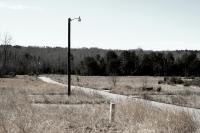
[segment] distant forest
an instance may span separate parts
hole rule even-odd
[[[164,76],[200,76],[200,51],[186,51],[188,50],[180,51],[145,51],[141,49],[131,50],[107,50],[95,48],[82,48],[80,49],[72,49],[71,61],[72,63],[72,73],[78,75],[141,75]],[[67,74],[67,48],[53,47],[28,47],[5,45],[0,45],[0,74],[7,74],[11,73],[22,74]]]

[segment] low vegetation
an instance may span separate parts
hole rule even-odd
[[[1,120],[0,127],[0,131],[5,133],[15,131],[21,133],[41,132],[46,133],[63,132],[83,132],[87,133],[94,132],[126,132],[124,133],[137,132],[139,133],[144,132],[158,132],[189,133],[187,132],[193,133],[197,131],[198,127],[197,123],[188,113],[184,112],[175,112],[159,110],[154,108],[149,105],[142,104],[129,102],[117,104],[115,119],[115,123],[109,123],[109,105],[104,104],[96,105],[72,106],[62,106],[58,104],[54,106],[48,106],[48,104],[43,106],[36,106],[31,104],[27,102],[27,98],[24,92],[18,92],[11,89],[7,88],[5,89],[1,89],[1,103],[0,116]]]
[[[160,80],[159,79],[158,84],[166,84],[164,83],[168,84],[173,85],[179,84],[183,84],[184,82],[181,77],[164,77],[164,80]]]
[[[5,133],[15,132],[16,133],[53,133],[57,132],[61,133],[70,132],[83,133],[116,132],[131,133],[129,132],[146,133],[150,132],[153,133],[162,132],[166,133],[170,132],[177,133],[194,133],[199,131],[199,127],[198,123],[190,113],[157,109],[148,104],[129,101],[125,101],[121,103],[116,103],[116,109],[115,120],[113,123],[109,123],[109,105],[107,102],[99,103],[94,98],[103,100],[102,97],[95,94],[89,95],[79,92],[73,92],[72,97],[68,100],[68,104],[62,104],[58,103],[50,104],[44,102],[41,104],[37,104],[30,101],[30,95],[46,95],[50,96],[59,95],[65,95],[66,91],[66,88],[61,87],[44,83],[34,77],[26,76],[17,76],[16,78],[8,79],[1,79],[0,90],[0,128],[0,132]],[[94,101],[93,104],[87,104],[88,101]],[[51,101],[58,101],[55,99]]]
[[[167,84],[172,85],[181,84],[185,86],[196,86],[200,87],[200,78],[198,77],[194,78],[196,77],[190,77],[192,78],[188,77],[183,78],[181,77],[164,77],[164,80],[160,80],[159,79],[158,84]]]
[[[36,93],[29,95],[29,98],[30,102],[38,104],[105,104],[109,102],[109,101],[104,99],[102,96],[95,93],[93,93],[87,94],[81,91],[76,90],[72,90],[71,96],[69,98],[67,94],[68,93],[40,93]]]
[[[200,87],[200,78],[194,78],[190,80],[186,80],[184,83],[184,86],[196,86]]]
[[[108,90],[113,93],[122,94],[145,99],[155,101],[172,104],[183,106],[196,108],[200,108],[200,104],[196,101],[200,101],[200,90],[197,85],[195,88],[193,85],[189,86],[184,86],[184,84],[190,82],[194,82],[194,80],[198,81],[198,78],[193,78],[188,79],[179,77],[161,77],[139,76],[115,76],[114,79],[116,85],[114,88],[113,80],[113,76],[72,76],[72,84],[76,86],[80,86],[92,88],[100,90]],[[67,84],[67,76],[65,75],[45,75],[59,82]],[[80,80],[75,80],[78,78]]]

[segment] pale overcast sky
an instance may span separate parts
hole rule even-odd
[[[200,0],[0,0],[0,34],[7,32],[11,34],[15,45],[21,45],[28,46],[26,45],[45,46],[56,46],[67,47],[67,21],[68,17],[76,17],[81,16],[83,22],[79,23],[73,20],[72,25],[72,47],[76,48],[85,47],[93,47],[119,49],[131,49],[142,48],[148,50],[164,50],[187,49],[195,49],[200,50]]]

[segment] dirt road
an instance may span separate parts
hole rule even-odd
[[[191,108],[184,107],[175,105],[162,103],[140,99],[129,96],[122,95],[116,94],[111,93],[103,91],[91,89],[92,88],[87,88],[76,86],[72,86],[72,89],[76,90],[81,90],[87,93],[96,93],[101,95],[107,99],[111,100],[111,102],[117,103],[126,100],[131,100],[147,104],[149,104],[160,109],[167,110],[181,111],[185,111],[192,115],[195,119],[199,120],[200,116],[200,111],[199,109]],[[66,87],[68,86],[65,84],[59,83],[47,77],[42,76],[38,78],[45,82],[55,84]]]

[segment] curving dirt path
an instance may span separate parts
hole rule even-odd
[[[160,109],[167,110],[181,111],[185,111],[192,115],[196,120],[200,121],[200,109],[191,108],[185,107],[169,104],[163,103],[152,101],[150,101],[142,99],[135,98],[131,96],[127,96],[123,95],[115,94],[103,91],[91,89],[92,88],[87,88],[76,86],[72,86],[72,89],[76,90],[81,90],[87,93],[96,93],[101,95],[107,99],[111,100],[111,102],[117,103],[126,100],[131,100],[147,104],[149,104]],[[65,84],[60,83],[53,80],[47,77],[41,76],[40,75],[39,79],[45,82],[55,84],[66,87],[68,86]]]

